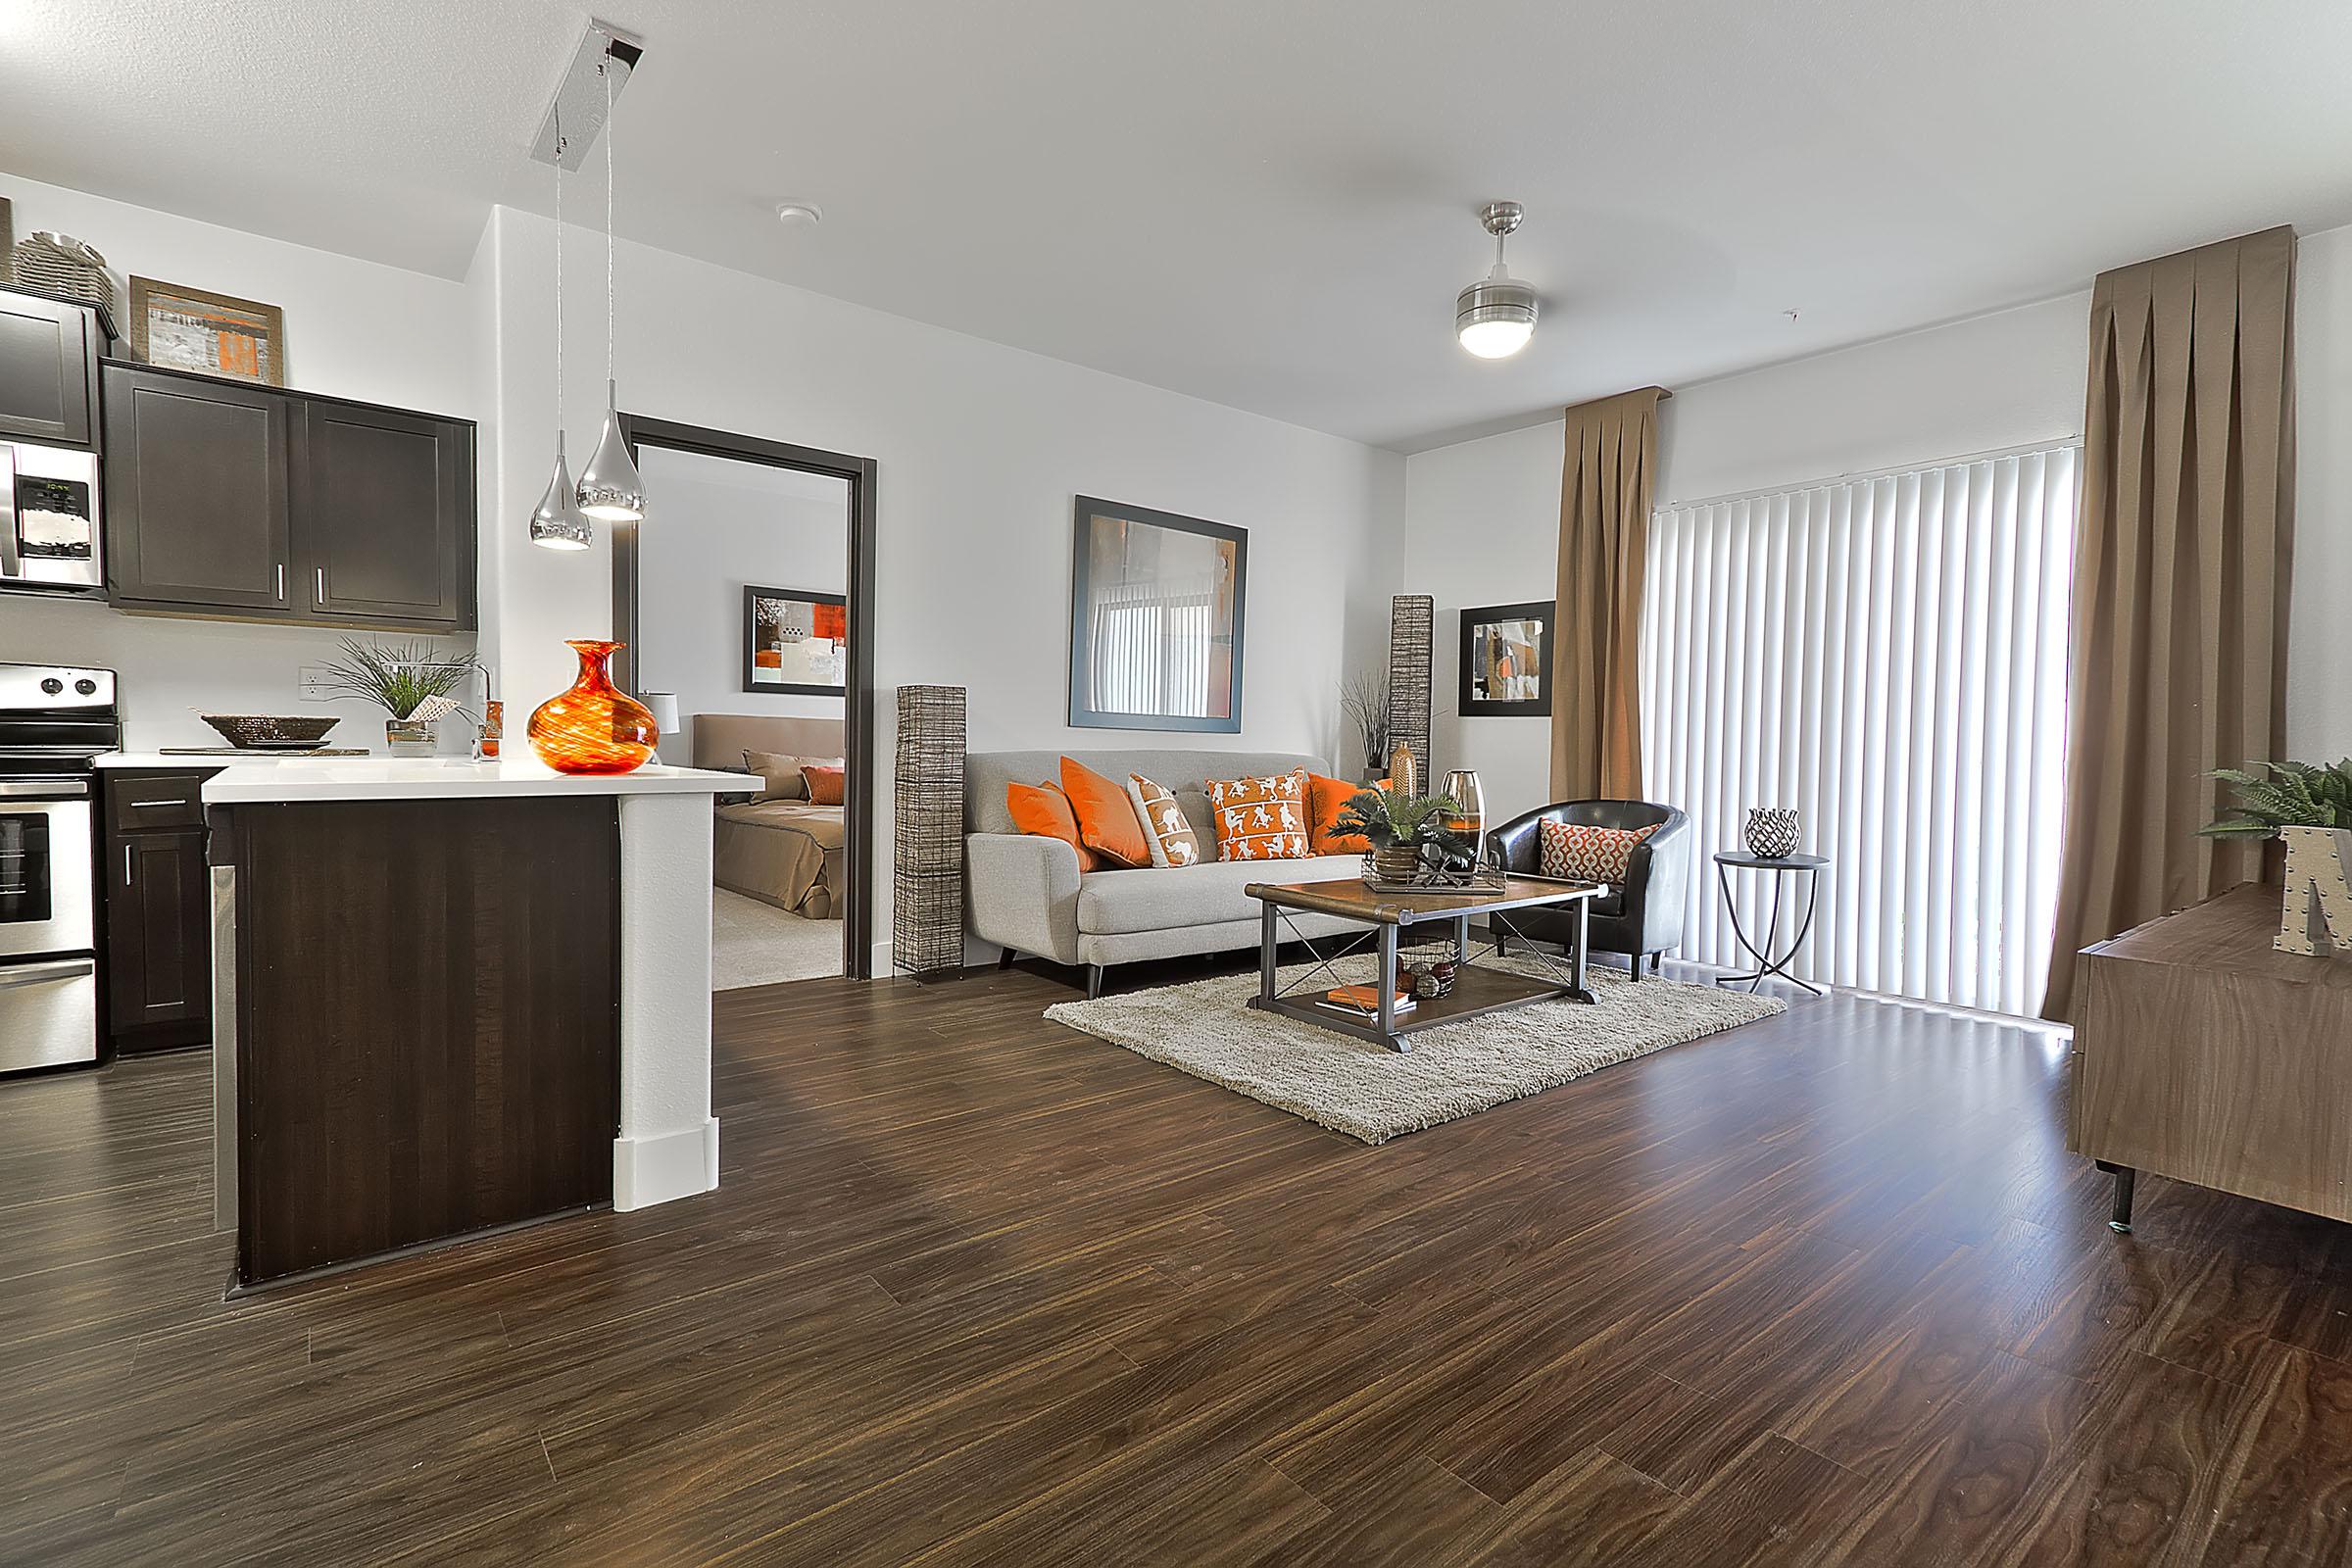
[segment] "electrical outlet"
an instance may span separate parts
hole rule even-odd
[[[334,700],[336,694],[332,688],[333,677],[325,666],[305,665],[300,667],[300,698],[305,701],[323,702]]]

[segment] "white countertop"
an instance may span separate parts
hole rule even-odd
[[[222,769],[202,785],[201,800],[214,805],[270,802],[581,795],[714,794],[744,790],[747,779],[741,774],[650,764],[620,775],[570,775],[556,772],[533,759],[512,758],[476,763],[461,758],[272,758],[248,760],[214,758],[171,758],[165,762],[220,765]]]

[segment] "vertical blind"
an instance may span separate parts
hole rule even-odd
[[[1123,583],[1101,594],[1093,613],[1093,698],[1096,709],[1104,712],[1206,716],[1209,707],[1209,669],[1216,584],[1204,578],[1171,585]]]
[[[1783,805],[1800,812],[1803,850],[1828,856],[1818,919],[1793,973],[1824,983],[2012,1013],[2032,1013],[2042,996],[2054,918],[2066,733],[2066,657],[2081,447],[2066,445],[1780,493],[1663,508],[1652,514],[1641,660],[1646,794],[1689,811],[1695,837],[1685,956],[1745,968],[1710,854],[1739,846],[1747,808]],[[1751,936],[1759,936],[1773,897],[1770,873],[1732,871],[1732,890]],[[1800,902],[1791,879],[1782,914],[1785,945]]]

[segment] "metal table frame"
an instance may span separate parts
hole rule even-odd
[[[1825,994],[1821,988],[1789,972],[1788,967],[1800,954],[1818,910],[1820,874],[1830,863],[1826,857],[1799,854],[1775,859],[1728,850],[1713,855],[1725,906],[1740,946],[1758,963],[1755,969],[1716,977],[1718,987],[1746,982],[1751,993],[1759,988],[1762,979],[1769,977],[1785,979],[1817,997]],[[1728,874],[1734,868],[1770,871],[1773,875],[1773,902],[1763,949],[1758,947],[1743,927]],[[1768,950],[1778,943],[1784,891],[1787,877],[1796,873],[1806,877],[1804,914],[1787,950],[1775,957]]]

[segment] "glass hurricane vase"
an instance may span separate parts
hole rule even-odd
[[[612,686],[606,664],[622,643],[598,640],[570,640],[567,644],[578,655],[580,669],[574,685],[534,709],[527,725],[528,742],[542,762],[559,771],[577,774],[618,774],[635,770],[652,757],[661,733],[649,710]]]

